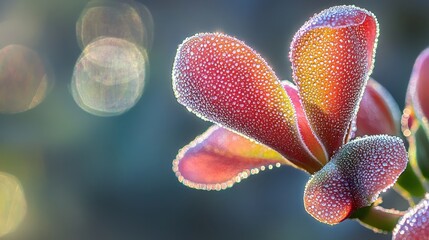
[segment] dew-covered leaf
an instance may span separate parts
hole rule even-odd
[[[312,176],[306,186],[304,197],[304,202],[306,210],[319,221],[329,224],[335,224],[340,222],[346,218],[355,210],[370,205],[377,199],[379,194],[392,186],[400,175],[404,170],[407,164],[407,154],[401,138],[384,135],[377,135],[356,139],[343,146],[333,157],[331,161],[321,170]]]
[[[408,109],[407,111],[415,113],[415,116],[423,126],[428,135],[429,127],[428,119],[429,113],[429,94],[426,92],[429,88],[429,48],[421,53],[418,57],[414,65],[413,70],[409,84],[407,92],[407,101]]]
[[[367,85],[363,96],[360,105],[356,120],[356,129],[355,136],[374,135],[382,134],[393,135],[399,135],[400,131],[399,126],[400,118],[401,114],[398,105],[388,91],[384,87],[374,80],[370,79]]]
[[[336,165],[328,163],[323,169],[314,175],[312,177],[307,184],[304,195],[304,203],[306,211],[315,218],[320,221],[329,224],[336,224],[348,217],[353,209],[353,198],[348,181],[348,179],[343,176],[341,170]]]
[[[407,212],[398,222],[393,232],[392,240],[424,240],[428,239],[429,233],[429,197],[427,194],[425,199],[424,199],[418,204],[409,210]]]
[[[206,33],[196,35],[185,40],[178,50],[173,67],[173,87],[178,101],[199,116],[250,137],[276,150],[296,165],[312,173],[320,169],[321,165],[311,154],[302,141],[297,126],[297,120],[293,104],[275,74],[262,57],[242,42],[232,37],[218,33]]]
[[[310,151],[322,164],[326,164],[328,161],[328,157],[326,151],[320,141],[315,135],[309,123],[306,115],[303,109],[301,100],[300,100],[298,92],[296,86],[290,82],[285,80],[281,82],[283,86],[291,100],[294,105],[297,117],[298,127],[303,141],[306,145]]]
[[[292,165],[279,153],[259,143],[252,141],[229,130],[215,125],[210,128],[203,134],[179,151],[177,158],[173,162],[173,169],[180,182],[190,187],[199,189],[210,190],[220,190],[229,187],[247,177],[265,170],[271,169],[275,166],[286,165]]]
[[[314,16],[302,26],[293,39],[289,56],[292,63],[293,77],[298,87],[302,102],[310,123],[316,133],[326,148],[330,156],[343,145],[351,122],[354,118],[367,81],[373,67],[373,61],[378,31],[378,26],[374,15],[366,10],[351,6],[337,6],[325,10]]]

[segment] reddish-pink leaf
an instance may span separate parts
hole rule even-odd
[[[407,92],[407,104],[413,109],[416,116],[420,121],[423,125],[427,132],[429,131],[429,125],[428,121],[429,113],[429,95],[427,91],[429,88],[429,48],[421,53],[418,57],[415,63],[409,84]]]
[[[323,169],[314,175],[307,184],[304,195],[304,203],[306,211],[319,221],[329,224],[335,224],[340,222],[349,216],[353,209],[353,198],[347,178],[343,177],[341,170],[336,165],[328,163]]]
[[[291,165],[284,157],[275,151],[261,144],[255,142],[221,127],[215,125],[208,129],[205,133],[198,137],[188,145],[179,151],[177,158],[173,162],[173,169],[180,181],[190,187],[207,190],[220,190],[231,186],[252,174],[255,174],[266,169],[270,169],[274,166],[278,167],[284,164]]]
[[[301,99],[300,101],[299,95],[297,89],[293,84],[288,81],[282,81],[282,84],[294,105],[296,111],[298,126],[300,133],[302,137],[303,141],[311,152],[321,163],[326,164],[328,161],[328,157],[326,151],[320,141],[315,135],[311,128],[306,115],[303,109]]]
[[[392,135],[398,135],[400,132],[399,126],[400,118],[400,111],[398,106],[393,98],[387,90],[373,79],[370,79],[368,83],[361,101],[356,121],[356,136],[373,135],[383,134]]]
[[[417,205],[411,209],[400,219],[393,232],[393,240],[424,240],[428,239],[429,233],[429,201],[428,196],[424,199]]]
[[[304,108],[311,126],[326,148],[330,156],[343,145],[351,122],[354,118],[367,81],[373,67],[373,61],[378,31],[378,25],[374,15],[366,10],[351,6],[337,6],[325,10],[311,18],[296,34],[291,44],[290,59],[292,63],[294,80],[297,84]]]
[[[304,197],[304,202],[306,210],[319,221],[329,224],[335,224],[341,222],[350,215],[353,211],[362,207],[368,206],[373,203],[381,192],[386,190],[394,184],[407,165],[407,154],[401,138],[384,135],[377,135],[356,139],[343,146],[333,157],[331,161],[321,170],[312,176],[306,186]]]
[[[278,151],[296,165],[312,173],[320,169],[321,165],[309,151],[303,143],[297,125],[297,119],[293,104],[274,73],[261,56],[242,42],[232,37],[218,33],[208,33],[206,34],[199,34],[185,40],[178,50],[173,67],[173,86],[177,99],[191,111],[203,118],[248,136]]]

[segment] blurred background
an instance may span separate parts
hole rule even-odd
[[[220,31],[241,39],[261,54],[274,69],[279,78],[291,80],[291,69],[287,55],[293,35],[308,18],[324,9],[334,5],[353,4],[370,10],[377,16],[380,26],[380,34],[373,77],[388,89],[403,109],[406,88],[414,61],[420,51],[429,46],[429,2],[425,0],[399,1],[322,1],[226,0],[207,1],[195,0],[139,0],[149,11],[154,23],[144,23],[154,39],[145,44],[146,77],[142,94],[137,93],[134,105],[129,111],[116,113],[111,117],[101,117],[81,108],[73,93],[74,68],[82,53],[82,46],[75,27],[87,5],[87,0],[1,0],[0,5],[0,22],[13,18],[23,22],[11,27],[0,27],[1,48],[9,44],[20,44],[28,48],[26,53],[42,62],[46,78],[38,86],[45,86],[25,109],[15,114],[5,110],[0,116],[0,171],[13,175],[21,182],[27,204],[27,215],[17,230],[5,236],[9,240],[32,239],[55,240],[94,239],[155,239],[390,239],[391,235],[380,235],[360,226],[358,222],[349,220],[335,226],[329,226],[318,222],[305,212],[302,199],[304,187],[309,175],[292,168],[280,168],[258,174],[229,189],[218,192],[197,191],[186,187],[179,183],[171,169],[177,151],[207,129],[211,124],[198,118],[176,102],[171,85],[171,70],[177,47],[185,38],[200,32]],[[392,191],[384,194],[386,207],[406,208],[407,204]],[[27,76],[37,76],[38,72],[33,60],[25,63],[33,68]]]

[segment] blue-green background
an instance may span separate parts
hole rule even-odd
[[[318,222],[305,212],[302,199],[304,186],[308,178],[307,174],[291,168],[280,168],[251,177],[230,189],[219,192],[207,192],[190,189],[179,183],[171,169],[171,164],[178,150],[204,131],[211,124],[198,118],[176,102],[171,86],[171,70],[177,46],[187,37],[199,32],[221,31],[245,41],[265,58],[281,79],[291,80],[291,70],[287,55],[293,35],[305,21],[315,13],[334,5],[353,4],[370,10],[377,16],[380,26],[380,34],[373,77],[389,90],[402,108],[407,85],[415,58],[429,43],[429,1],[327,1],[221,0],[211,1],[147,0],[141,1],[151,11],[154,21],[154,38],[153,47],[149,54],[150,71],[142,97],[135,107],[121,116],[106,118],[93,116],[83,111],[75,104],[69,91],[69,86],[74,65],[81,51],[76,41],[75,24],[87,1],[81,0],[22,0],[23,5],[45,16],[42,38],[33,48],[49,63],[56,83],[44,102],[33,110],[13,115],[0,115],[0,170],[13,174],[20,179],[25,190],[29,207],[27,218],[19,230],[4,239],[79,240],[94,239],[147,239],[151,240],[176,239],[279,239],[390,239],[390,235],[374,234],[351,219],[333,227]],[[387,193],[385,204],[404,209],[407,205],[394,193]]]

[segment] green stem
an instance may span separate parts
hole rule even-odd
[[[412,197],[422,198],[425,196],[426,190],[420,179],[409,162],[404,172],[401,174],[396,183],[396,188],[395,189],[405,198],[409,201],[412,200]]]
[[[410,162],[415,161],[417,166],[418,166],[423,177],[427,180],[429,179],[429,160],[428,162],[429,154],[429,142],[428,135],[422,126],[420,126],[417,130],[414,135],[414,143],[410,141],[410,150],[409,148],[410,156]],[[414,154],[411,153],[411,150],[413,146],[414,148]]]
[[[354,212],[350,218],[357,218],[361,224],[370,229],[376,232],[392,232],[396,225],[398,221],[404,214],[404,212],[399,211],[392,209],[386,209],[382,207],[378,206],[369,206],[371,207],[366,207],[359,209]]]

